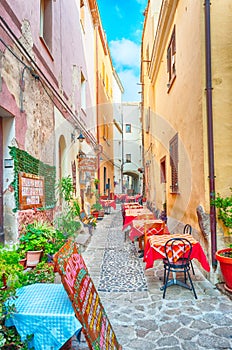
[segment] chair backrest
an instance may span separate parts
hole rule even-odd
[[[192,232],[192,228],[190,224],[186,224],[184,227],[183,232],[185,234],[190,234],[191,236]]]
[[[186,263],[190,262],[190,257],[192,250],[192,245],[190,241],[185,238],[171,238],[165,243],[164,250],[167,259],[169,263],[174,263],[179,260],[179,259],[184,257],[186,259]]]
[[[145,247],[148,239],[148,237],[149,237],[153,235],[160,235],[164,234],[165,223],[160,220],[159,222],[151,223],[145,223],[144,226],[144,245]]]
[[[152,213],[148,213],[146,214],[140,214],[135,218],[139,220],[146,219],[154,219],[154,214]]]

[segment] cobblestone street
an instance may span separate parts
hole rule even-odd
[[[223,294],[202,275],[194,264],[196,276],[192,276],[198,299],[194,299],[193,292],[177,286],[168,287],[165,300],[160,289],[162,285],[163,267],[162,263],[155,263],[153,269],[145,270],[143,261],[138,256],[136,242],[134,247],[129,240],[124,241],[124,235],[122,231],[122,218],[119,205],[117,210],[106,216],[99,222],[82,254],[99,294],[105,309],[119,342],[124,350],[147,349],[170,349],[177,350],[206,349],[210,350],[221,349],[227,350],[232,349],[232,304],[230,298]],[[79,348],[87,349],[83,337]]]

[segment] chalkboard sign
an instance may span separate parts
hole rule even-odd
[[[76,243],[69,240],[59,251],[54,258],[57,268],[61,276],[61,280],[69,296],[78,319],[82,323],[84,333],[90,349],[97,350],[121,350],[122,348],[118,342],[109,320],[101,303],[100,298],[86,267],[85,263],[82,257],[78,252],[78,247]]]
[[[19,207],[21,210],[33,208],[42,207],[44,202],[44,177],[32,174],[25,173],[20,171],[19,176]]]

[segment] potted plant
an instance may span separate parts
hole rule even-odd
[[[91,207],[91,211],[92,209],[91,213],[93,216],[97,218],[105,216],[104,215],[104,211],[102,205],[98,202],[94,203]]]
[[[218,250],[215,256],[217,261],[219,261],[222,275],[225,282],[225,289],[229,291],[230,292],[232,292],[232,244],[230,244],[230,246],[226,248]],[[218,218],[223,221],[224,226],[228,229],[228,233],[232,233],[232,187],[231,190],[231,195],[227,197],[222,197],[218,194],[213,202],[218,210]]]
[[[27,262],[27,267],[35,267],[39,263],[42,258],[46,261],[48,256],[53,254],[60,249],[60,248],[65,242],[65,236],[61,232],[57,230],[50,224],[46,222],[39,222],[35,221],[25,226],[23,234],[19,238],[20,243],[19,246],[18,251],[22,256],[26,256]]]

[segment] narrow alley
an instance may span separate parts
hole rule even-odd
[[[122,218],[119,203],[116,211],[112,211],[110,215],[106,216],[99,223],[82,255],[99,294],[106,312],[118,339],[124,350],[146,349],[151,350],[171,349],[175,350],[186,349],[212,350],[221,349],[232,350],[232,306],[230,298],[224,295],[201,274],[196,265],[194,267],[196,274],[192,279],[199,299],[194,299],[193,292],[177,286],[168,287],[165,299],[163,299],[160,289],[162,285],[163,265],[159,263],[154,265],[153,269],[145,270],[144,264],[137,251],[137,244],[124,239],[124,234],[122,230]],[[81,343],[81,349],[86,349],[84,339]]]

